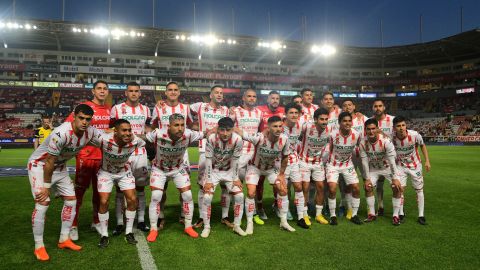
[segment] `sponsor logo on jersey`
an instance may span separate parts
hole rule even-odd
[[[142,121],[146,120],[146,117],[143,115],[124,115],[123,114],[122,119],[129,120],[129,121],[132,120],[142,120]]]

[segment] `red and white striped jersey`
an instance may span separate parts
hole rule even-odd
[[[302,135],[302,140],[300,144],[300,149],[299,154],[300,160],[310,164],[319,164],[325,161],[324,157],[323,157],[326,149],[325,148],[329,141],[329,137],[331,132],[330,128],[327,126],[320,134],[315,124],[310,122],[303,126]]]
[[[220,106],[219,108],[215,108],[211,107],[209,103],[198,102],[190,105],[191,111],[197,115],[198,119],[199,126],[199,130],[204,132],[208,129],[212,129],[212,128],[216,127],[219,120],[224,117],[228,117],[229,113],[228,108],[224,106]],[[205,152],[205,143],[203,139],[199,141],[199,152]]]
[[[137,135],[146,133],[145,132],[146,123],[147,124],[151,117],[150,109],[146,106],[139,104],[135,107],[131,107],[124,102],[116,105],[112,108],[110,117],[114,120],[120,119],[124,119],[129,121],[131,125],[132,132]]]
[[[345,136],[342,134],[340,130],[335,130],[330,134],[329,141],[329,159],[328,161],[331,165],[339,167],[345,167],[349,166],[352,162],[352,157],[354,153],[355,147],[357,147],[359,143],[359,133],[354,130],[350,130],[349,134]]]
[[[368,119],[366,116],[360,113],[355,113],[355,118],[352,119],[352,128],[360,134],[362,138],[365,137],[365,123]]]
[[[129,165],[128,161],[130,156],[135,152],[137,152],[145,146],[145,141],[135,136],[134,136],[132,141],[123,147],[121,147],[115,142],[114,137],[114,133],[110,133],[108,134],[100,134],[95,137],[92,142],[99,146],[103,153],[102,162],[101,168],[105,171],[112,173],[124,172],[129,170]]]
[[[307,107],[303,104],[301,104],[302,112],[302,114],[306,116],[307,120],[313,119],[314,113],[319,107],[318,105],[312,104],[311,103],[309,107]]]
[[[179,102],[176,106],[170,106],[165,103],[160,107],[158,105],[154,107],[152,115],[152,125],[156,125],[160,129],[167,129],[169,122],[169,118],[172,114],[177,113],[183,115],[185,118],[185,125],[191,121],[192,119],[190,111],[189,105],[184,104]]]
[[[234,120],[235,126],[241,129],[249,135],[253,135],[259,132],[260,126],[262,122],[263,116],[263,112],[257,108],[255,108],[252,110],[247,110],[240,106],[234,108],[234,113],[229,116]],[[253,153],[254,149],[253,144],[249,142],[245,141],[243,144],[243,153],[246,154]]]
[[[378,121],[378,126],[380,130],[390,138],[393,138],[393,122],[394,116],[386,114],[384,118],[383,119]]]
[[[243,145],[243,140],[241,136],[236,133],[232,133],[232,137],[226,142],[222,141],[217,134],[211,134],[206,140],[206,147],[205,158],[212,158],[212,169],[227,171],[231,169],[231,163],[233,158],[239,159],[242,153]]]
[[[418,152],[418,146],[425,145],[422,136],[417,132],[413,130],[407,130],[407,135],[404,139],[400,139],[394,135],[393,142],[396,150],[397,156],[397,164],[410,169],[416,169],[422,165],[420,156]]]
[[[91,138],[98,136],[101,132],[90,125],[80,138],[74,132],[73,127],[71,122],[65,122],[54,129],[51,133],[37,149],[33,152],[29,158],[29,162],[36,164],[43,161],[47,156],[49,154],[58,158],[55,163],[55,167],[64,166],[66,161],[70,160],[72,158],[93,139]]]
[[[184,155],[190,143],[196,142],[205,136],[204,135],[203,132],[199,132],[188,129],[185,129],[184,135],[178,140],[173,142],[168,134],[168,129],[155,129],[155,130],[146,134],[146,138],[149,142],[153,143],[156,149],[156,155],[152,163],[156,167],[165,172],[173,171],[180,168],[184,161]]]
[[[283,131],[283,132],[287,137],[289,141],[290,149],[290,154],[288,160],[288,164],[294,164],[298,162],[299,139],[301,135],[302,131],[302,128],[304,124],[304,119],[302,118],[297,121],[293,127],[289,127],[286,125],[286,121],[284,122]]]
[[[288,156],[290,153],[290,149],[288,137],[282,133],[276,142],[272,142],[262,133],[258,133],[254,135],[250,135],[244,134],[243,139],[250,142],[254,144],[255,148],[254,155],[248,164],[256,166],[259,170],[267,170],[275,167],[277,159],[281,160],[282,156]]]
[[[360,154],[360,158],[368,160],[369,169],[380,170],[386,169],[390,167],[388,159],[391,159],[394,164],[396,154],[394,145],[391,140],[387,137],[382,134],[378,134],[376,142],[372,143],[366,138],[361,141],[359,146]],[[392,169],[396,172],[396,168]]]
[[[340,114],[342,111],[338,106],[334,106],[333,110],[329,112],[328,122],[328,126],[330,129],[334,129],[339,127],[338,120],[338,118]]]

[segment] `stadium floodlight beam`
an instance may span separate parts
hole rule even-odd
[[[333,55],[336,54],[337,51],[335,47],[331,45],[325,44],[321,46],[315,45],[313,45],[311,49],[311,52],[315,54],[319,54],[323,56],[328,57]]]
[[[8,47],[8,44],[4,42],[4,44],[3,44],[5,49],[9,48]]]

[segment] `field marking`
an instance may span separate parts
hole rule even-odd
[[[137,247],[138,255],[140,260],[141,266],[143,270],[156,270],[158,269],[155,263],[155,261],[150,251],[148,244],[144,235],[143,232],[137,229],[134,229],[134,231],[135,237],[138,242],[136,246]]]

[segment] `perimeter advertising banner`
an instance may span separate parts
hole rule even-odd
[[[87,66],[60,65],[60,72],[75,73],[81,73],[102,74],[125,75],[148,76],[155,76],[155,69],[128,68],[105,67]]]

